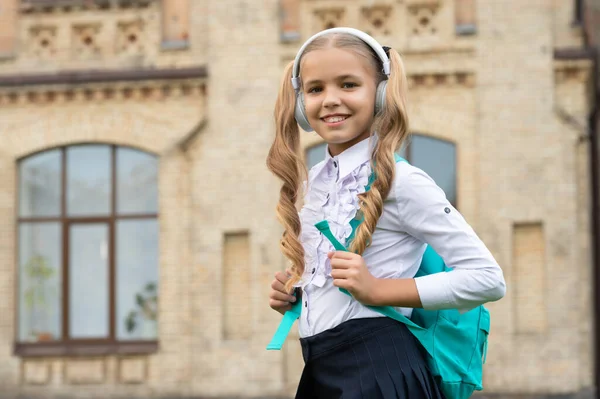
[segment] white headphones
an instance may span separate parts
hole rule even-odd
[[[390,71],[390,61],[384,49],[377,41],[367,34],[359,30],[352,28],[341,27],[324,30],[314,35],[305,42],[298,52],[294,62],[291,81],[296,94],[295,119],[302,129],[308,132],[313,131],[306,114],[303,94],[300,88],[301,84],[299,74],[300,64],[300,60],[305,49],[312,41],[321,36],[331,33],[346,33],[358,37],[373,49],[380,59],[383,65],[383,72],[389,79]],[[387,84],[387,79],[379,83],[376,94],[375,105],[375,114],[383,108]]]

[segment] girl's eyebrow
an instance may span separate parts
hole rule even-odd
[[[358,76],[350,74],[345,74],[339,76],[335,78],[335,80],[339,81],[348,80],[346,79],[355,80],[362,80]],[[319,84],[323,82],[319,79],[308,80],[304,85],[309,86],[315,84]]]
[[[359,77],[355,75],[349,74],[344,74],[346,75],[342,75],[338,77],[337,76],[337,80],[348,80],[346,79],[355,80],[360,80],[360,77]]]

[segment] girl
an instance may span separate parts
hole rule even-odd
[[[276,136],[266,162],[271,171],[283,180],[277,214],[285,229],[280,248],[292,264],[287,273],[277,273],[271,285],[270,306],[281,313],[285,312],[297,298],[302,301],[299,331],[305,365],[296,396],[302,399],[362,398],[366,399],[421,398],[443,398],[428,369],[418,343],[404,325],[369,309],[364,305],[393,306],[410,318],[412,308],[468,310],[486,302],[500,299],[505,293],[503,274],[492,255],[459,213],[447,200],[444,193],[425,172],[404,162],[395,163],[394,153],[402,146],[409,132],[405,100],[407,84],[401,56],[393,49],[383,48],[365,33],[349,28],[335,28],[316,34],[301,48],[295,61],[286,68],[275,109]],[[328,144],[325,160],[310,169],[301,213],[296,209],[303,166],[299,152],[298,122],[306,130],[314,130]],[[427,242],[454,271],[415,278]],[[327,219],[335,237],[344,244],[351,236],[353,219],[362,220],[350,242],[349,252],[335,251],[330,243],[313,225]],[[372,172],[376,177],[369,190],[364,191]],[[348,289],[353,298],[341,293],[338,288]],[[295,287],[299,295],[291,296]]]

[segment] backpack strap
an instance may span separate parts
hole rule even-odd
[[[282,347],[295,321],[300,317],[301,309],[301,301],[297,301],[290,310],[286,311],[271,341],[267,346],[266,350],[280,350]],[[409,328],[423,330],[422,328],[400,313],[396,311],[393,307],[377,307],[367,306],[386,316],[406,324]],[[332,233],[327,221],[325,219],[314,226],[326,237],[327,237],[336,250],[343,251],[347,251],[347,248],[338,241]],[[356,229],[362,220],[354,218],[350,223],[352,227],[352,232],[347,241],[347,245],[354,237]],[[369,177],[368,184],[364,187],[367,192],[376,178],[374,171]],[[407,162],[406,160],[395,153],[395,162]],[[350,296],[352,295],[346,290],[340,288],[340,291]]]
[[[302,300],[297,300],[292,306],[290,310],[286,311],[271,341],[268,345],[266,349],[269,350],[280,350],[288,335],[295,321],[300,317]]]
[[[394,307],[388,306],[376,306],[364,305],[368,308],[388,317],[407,325],[411,331],[415,329],[422,332],[424,329],[399,312]],[[314,226],[327,238],[328,238],[336,250],[343,251],[348,251],[335,237],[331,231],[328,223],[325,219]],[[349,296],[353,296],[345,289],[339,288],[340,291]]]

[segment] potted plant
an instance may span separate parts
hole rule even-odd
[[[54,339],[52,332],[48,328],[49,297],[56,295],[56,287],[49,286],[49,280],[55,276],[56,270],[50,266],[48,258],[38,254],[34,254],[23,266],[25,274],[27,277],[28,288],[24,291],[24,298],[25,304],[28,309],[30,318],[30,339],[37,341],[49,341]]]
[[[135,294],[135,300],[137,308],[129,312],[125,320],[125,325],[127,333],[131,333],[141,326],[141,338],[152,339],[156,339],[157,309],[157,287],[155,282],[148,282],[141,292]]]

